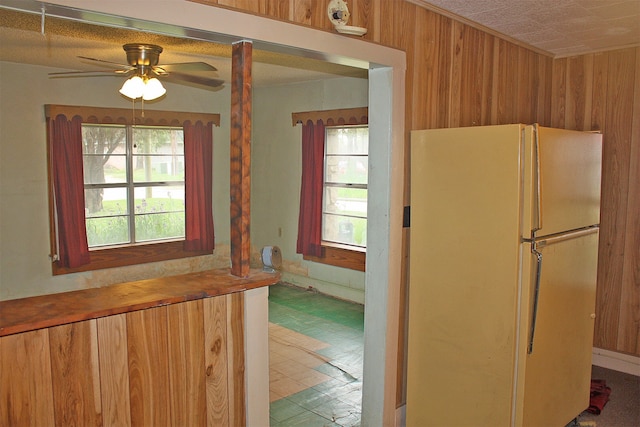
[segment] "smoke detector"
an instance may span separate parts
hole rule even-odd
[[[328,16],[337,32],[344,34],[362,36],[367,33],[367,28],[346,25],[349,19],[350,15],[347,4],[344,0],[330,0],[328,7]]]

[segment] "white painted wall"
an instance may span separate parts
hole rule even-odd
[[[51,79],[47,73],[60,70],[37,66],[0,62],[0,155],[0,187],[2,198],[0,209],[0,300],[54,293],[200,270],[228,266],[229,222],[229,88],[214,92],[166,83],[167,95],[162,100],[146,104],[145,108],[154,109],[221,113],[221,126],[214,129],[214,213],[217,255],[52,277],[49,256],[49,231],[44,104],[85,105],[131,109],[131,103],[117,93],[123,79],[107,77]],[[255,96],[252,151],[252,242],[257,249],[267,245],[279,245],[286,259],[302,264],[309,276],[299,277],[293,274],[290,281],[304,285],[305,280],[316,280],[321,291],[329,291],[338,296],[364,302],[364,273],[306,262],[295,253],[301,172],[300,127],[291,126],[291,112],[367,105],[367,80],[351,78],[337,78],[332,80],[256,89]],[[337,88],[345,95],[338,101],[330,93]],[[140,103],[136,103],[136,113],[140,114]]]
[[[368,106],[368,80],[355,78],[336,78],[314,82],[255,88],[253,110],[251,240],[255,250],[268,245],[277,245],[281,250],[284,262],[283,280],[305,287],[312,286],[321,292],[364,304],[364,289],[365,277],[363,272],[306,261],[296,251],[301,179],[301,135],[302,125],[292,126],[291,114],[297,112],[359,107]]]
[[[61,70],[38,66],[0,62],[0,300],[5,300],[101,286],[152,277],[166,276],[228,265],[229,219],[229,128],[230,92],[228,88],[215,92],[166,83],[167,95],[161,101],[145,103],[147,109],[153,109],[221,113],[221,127],[214,129],[214,215],[217,248],[215,256],[198,257],[153,264],[57,276],[51,275],[48,211],[45,104],[83,105],[104,107],[131,108],[132,104],[117,92],[123,81],[116,77],[50,79],[47,73]],[[139,115],[140,102],[135,106]]]

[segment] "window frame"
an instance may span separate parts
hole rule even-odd
[[[127,171],[124,182],[112,183],[84,183],[85,197],[85,209],[87,204],[86,199],[87,190],[123,189],[127,195],[127,213],[123,217],[127,218],[129,238],[134,241],[129,242],[89,246],[90,251],[140,244],[153,243],[162,243],[172,241],[184,241],[185,236],[145,240],[139,240],[139,232],[136,228],[136,223],[135,194],[137,188],[150,188],[171,187],[180,184],[186,194],[186,177],[177,181],[137,181],[134,177],[134,165],[136,156],[157,156],[157,154],[134,154],[135,143],[134,136],[134,125],[126,124],[105,124],[83,123],[83,132],[85,125],[89,127],[118,127],[124,129],[125,141],[125,152],[123,156]],[[182,159],[184,165],[184,134],[183,127],[158,124],[154,125],[138,125],[146,129],[155,128],[166,130],[179,130],[183,132],[182,143]],[[83,152],[83,165],[86,159],[89,154]],[[87,217],[86,220],[100,217]],[[96,156],[92,152],[91,156]]]
[[[365,272],[366,262],[366,248],[343,245],[323,240],[321,242],[322,253],[321,256],[303,255],[304,260]],[[303,124],[310,120],[314,123],[321,120],[327,126],[366,125],[368,128],[368,107],[357,107],[344,109],[298,112],[292,113],[292,125]]]
[[[184,249],[184,238],[167,241],[159,241],[145,242],[115,246],[89,248],[90,263],[77,267],[63,267],[57,260],[57,226],[53,183],[52,176],[54,168],[51,154],[51,142],[47,136],[48,191],[50,246],[50,256],[52,263],[52,274],[56,275],[157,262],[212,254],[207,250],[189,251]],[[55,105],[45,105],[45,117],[55,117],[60,113],[70,118],[76,116],[82,117],[82,123],[95,124],[133,124],[132,110],[128,109],[77,106]],[[201,121],[205,123],[210,122],[215,126],[220,126],[220,114],[214,114],[151,110],[146,110],[141,123],[136,122],[135,124],[147,126],[178,127],[183,127],[183,123]]]
[[[322,226],[322,237],[321,244],[323,246],[366,253],[366,245],[362,246],[340,242],[332,241],[324,238],[324,227],[326,215],[331,215],[330,211],[326,213],[324,199],[327,193],[327,188],[346,188],[363,189],[368,191],[368,182],[364,184],[354,183],[340,183],[327,181],[327,170],[328,158],[331,156],[343,156],[346,154],[327,154],[327,147],[328,143],[327,134],[329,129],[367,128],[367,140],[368,138],[368,124],[341,124],[337,125],[329,125],[325,126],[324,152],[323,181]],[[368,162],[368,140],[367,142],[367,154],[348,154],[349,156],[358,157],[366,157]],[[367,215],[363,219],[368,220]]]

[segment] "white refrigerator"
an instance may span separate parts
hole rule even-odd
[[[506,125],[413,131],[411,137],[411,193],[410,266],[406,425],[410,427],[514,426],[563,427],[589,406],[592,345],[595,311],[602,144],[600,134],[547,128],[536,125]]]

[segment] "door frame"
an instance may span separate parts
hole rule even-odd
[[[219,7],[182,0],[163,0],[160,4],[155,0],[114,0],[107,2],[88,2],[84,0],[51,0],[44,6],[46,14],[91,23],[225,43],[249,40],[258,49],[312,58],[369,70],[369,118],[370,140],[369,206],[367,238],[368,242],[365,281],[365,331],[362,425],[396,425],[396,400],[400,295],[402,270],[402,231],[405,133],[404,128],[406,58],[405,52],[353,37]],[[247,420],[256,419],[264,406],[264,395],[268,406],[268,389],[263,391],[264,375],[268,376],[267,352],[264,358],[247,358]],[[266,325],[251,315],[252,303],[258,308],[267,304],[266,297],[256,298],[247,309],[247,354],[257,355],[262,349],[252,347],[251,335],[268,337]],[[0,0],[0,5],[32,13],[42,13],[42,3],[33,0]]]

